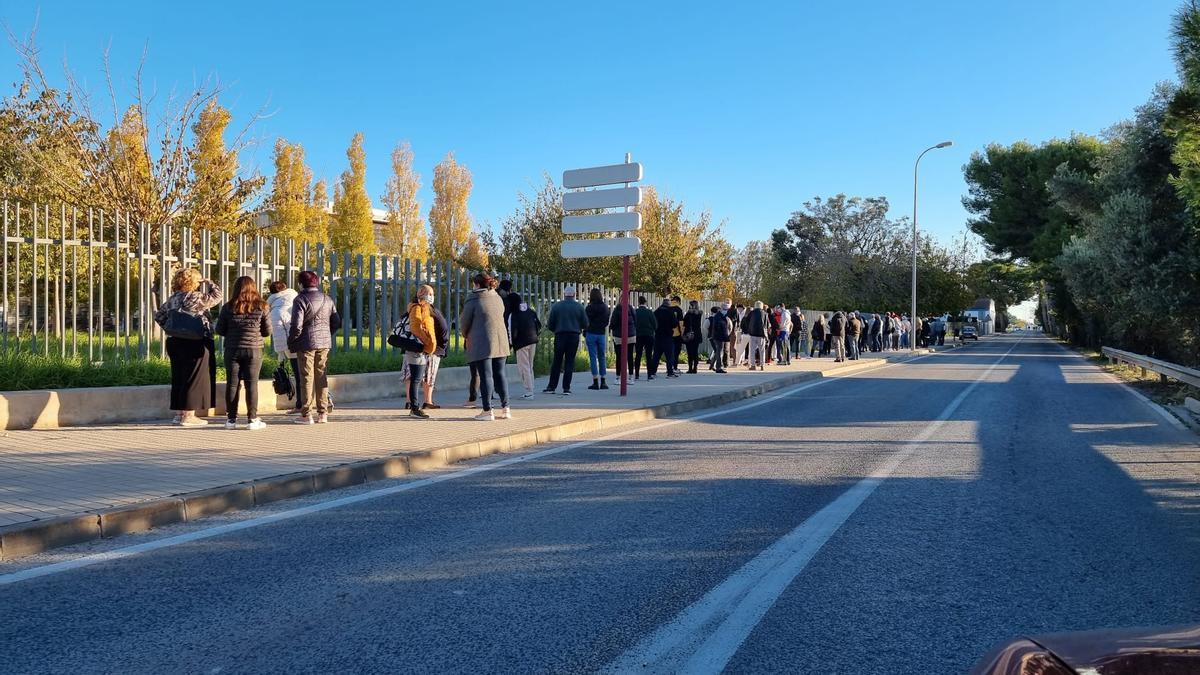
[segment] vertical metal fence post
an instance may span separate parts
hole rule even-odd
[[[6,351],[9,347],[9,331],[8,324],[10,317],[8,282],[9,271],[8,258],[9,212],[9,203],[6,199],[3,204],[3,231],[0,235],[0,247],[2,247],[3,275],[0,303],[3,313],[3,322],[2,331],[3,347]],[[19,277],[17,283],[19,284]]]
[[[376,255],[369,255],[368,314],[368,352],[373,354],[375,350],[375,339],[378,332],[377,327],[376,311],[377,307],[376,298]]]
[[[351,321],[350,304],[351,298],[349,284],[349,280],[351,264],[351,254],[344,251],[341,255],[341,291],[343,303],[342,316],[343,320],[342,343],[342,351],[349,351]]]

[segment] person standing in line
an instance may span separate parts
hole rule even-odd
[[[514,293],[508,297],[517,297],[517,308],[509,316],[508,328],[512,346],[516,353],[517,366],[524,390],[521,398],[526,400],[534,398],[534,361],[538,339],[542,326],[539,318],[534,310],[518,296]]]
[[[585,309],[575,298],[576,292],[574,287],[569,286],[564,289],[564,298],[552,306],[547,319],[547,327],[554,335],[554,349],[548,385],[542,393],[555,394],[561,374],[563,386],[563,395],[571,395],[571,385],[581,333],[586,330],[588,321]]]
[[[863,315],[861,311],[856,311],[856,317],[859,322],[859,333],[856,354],[856,358],[869,350],[869,335],[870,325],[869,318]]]
[[[272,334],[271,338],[272,346],[280,363],[290,363],[292,374],[296,379],[296,405],[284,414],[291,415],[298,414],[302,406],[303,385],[300,380],[299,364],[295,354],[287,350],[287,337],[290,326],[292,305],[297,295],[296,291],[288,287],[286,282],[279,279],[270,283],[269,288],[270,294],[267,299]]]
[[[811,331],[812,344],[810,350],[809,357],[823,356],[823,346],[825,342],[825,335],[827,327],[823,314],[818,314],[812,326]]]
[[[726,367],[737,367],[739,364],[739,355],[742,349],[740,345],[741,339],[740,323],[744,310],[744,306],[740,303],[733,307],[725,307],[726,314],[732,325],[726,362]]]
[[[767,339],[767,332],[769,325],[769,319],[761,301],[756,301],[751,309],[747,311],[742,322],[743,333],[747,336],[749,349],[747,356],[747,361],[749,365],[749,370],[765,370],[765,363]]]
[[[846,336],[847,358],[850,360],[858,360],[859,356],[859,339],[862,332],[862,324],[857,311],[850,313],[847,318],[846,331]]]
[[[745,332],[746,322],[749,312],[749,308],[743,304],[739,303],[736,308],[735,315],[738,317],[734,328],[737,337],[734,355],[732,361],[733,367],[745,365],[748,361],[748,353],[750,342],[750,335]]]
[[[728,316],[729,302],[724,302],[720,308],[714,308],[715,312],[710,321],[709,337],[713,345],[713,371],[720,374],[726,374],[725,361],[728,352],[727,345],[732,333],[732,323]]]
[[[647,299],[643,296],[638,296],[638,308],[634,312],[636,332],[636,341],[635,345],[636,351],[633,361],[634,367],[634,380],[639,379],[642,366],[644,362],[648,378],[651,372],[651,363],[654,352],[655,338],[657,331],[657,322],[654,312],[647,307]]]
[[[698,302],[692,299],[689,303],[688,310],[684,313],[682,341],[687,351],[688,374],[697,374],[700,359],[699,354],[699,349],[702,339],[703,315]]]
[[[610,309],[603,299],[600,288],[592,288],[585,311],[587,322],[585,341],[588,353],[590,369],[593,381],[588,390],[605,390],[609,388],[606,382],[606,362],[607,330],[611,314]]]
[[[799,306],[795,306],[793,313],[793,321],[792,330],[797,340],[796,344],[797,348],[793,353],[797,359],[802,359],[808,351],[808,346],[810,339],[809,329],[806,318]]]
[[[172,314],[178,313],[195,317],[194,325],[199,330],[194,334],[174,336],[167,334],[165,347],[170,362],[171,374],[170,409],[176,413],[172,421],[176,425],[190,427],[208,425],[207,421],[196,416],[196,410],[206,411],[212,408],[216,397],[216,372],[215,347],[208,310],[220,302],[222,295],[220,287],[210,280],[204,279],[195,268],[179,269],[173,276],[171,283],[173,293],[155,313],[155,322],[165,329]]]
[[[764,304],[763,313],[767,320],[766,329],[766,341],[764,346],[765,356],[765,362],[768,366],[774,362],[774,356],[775,348],[778,332],[778,327],[779,315],[777,311],[768,305]]]
[[[479,378],[479,398],[483,411],[473,419],[479,421],[489,421],[512,418],[509,402],[505,366],[510,349],[507,328],[504,322],[504,302],[496,292],[498,284],[495,279],[483,272],[472,276],[471,286],[458,321],[466,340],[466,356],[468,364]],[[493,384],[500,400],[500,410],[498,415],[493,412],[491,395]]]
[[[442,407],[433,400],[434,393],[441,360],[445,358],[448,352],[451,337],[449,322],[431,301],[429,309],[434,326],[434,334],[436,345],[434,352],[427,355],[427,361],[422,386],[424,399],[422,410],[438,409]]]
[[[423,409],[419,392],[425,380],[430,358],[437,348],[436,329],[432,314],[432,306],[434,299],[434,292],[431,286],[423,285],[418,288],[416,296],[407,308],[409,331],[420,343],[419,349],[404,349],[404,365],[407,372],[407,401],[411,417],[428,420],[429,416]]]
[[[709,315],[705,321],[705,332],[710,350],[707,360],[708,371],[715,371],[716,354],[715,351],[717,346],[712,337],[714,321],[717,319],[720,309],[718,305],[714,305],[710,308]]]
[[[234,282],[233,299],[224,305],[218,317],[214,331],[218,335],[224,336],[224,362],[226,374],[225,398],[227,419],[225,429],[236,429],[241,387],[245,384],[247,409],[247,430],[259,430],[268,426],[258,417],[258,382],[263,359],[263,338],[271,334],[268,306],[259,293],[254,279],[248,276],[241,276]]]
[[[501,297],[504,307],[504,321],[506,326],[509,325],[509,319],[512,313],[517,310],[520,300],[520,295],[513,291],[513,283],[511,279],[505,279],[500,281],[497,289],[497,294]]]
[[[672,335],[674,344],[673,350],[676,376],[678,375],[681,365],[683,351],[684,315],[685,313],[681,306],[681,299],[677,294],[671,297],[671,307],[673,311],[675,319],[675,327]]]
[[[629,348],[626,355],[626,364],[629,383],[635,379],[634,348],[637,332],[635,311],[630,307],[627,316],[627,333],[629,344]],[[611,334],[617,356],[618,368],[620,361],[620,352],[622,348],[621,325],[621,319],[624,301],[618,303],[612,312],[608,327]]]
[[[779,317],[779,326],[777,335],[776,350],[777,362],[781,365],[790,365],[791,354],[792,354],[790,337],[792,326],[792,316],[785,305],[781,303],[778,307]]]
[[[835,362],[844,362],[846,357],[845,350],[846,318],[842,311],[838,311],[833,315],[829,325],[828,337],[834,352]]]
[[[664,298],[661,305],[654,312],[656,323],[655,349],[652,363],[649,368],[648,380],[655,379],[660,364],[665,360],[668,378],[679,377],[675,367],[676,360],[674,352],[675,340],[675,333],[678,329],[675,310],[669,298]]]
[[[328,422],[328,356],[333,343],[332,334],[341,328],[341,318],[337,311],[334,301],[319,289],[320,279],[315,272],[307,270],[300,273],[298,280],[303,290],[298,295],[293,304],[292,316],[288,339],[288,349],[297,354],[302,379],[304,383],[303,408],[294,423],[308,425],[316,423],[323,424]],[[314,408],[317,416],[313,417]]]

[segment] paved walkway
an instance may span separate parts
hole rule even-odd
[[[263,416],[270,426],[261,431],[226,430],[219,424],[185,430],[164,422],[63,429],[0,431],[0,526],[81,513],[274,476],[385,456],[393,453],[466,443],[612,412],[698,398],[748,386],[801,371],[833,371],[837,365],[830,359],[803,360],[786,367],[769,366],[763,373],[737,369],[724,376],[708,373],[632,384],[628,398],[620,399],[616,385],[609,391],[587,391],[588,377],[576,375],[575,393],[569,397],[539,394],[532,401],[512,400],[514,419],[484,423],[470,420],[477,411],[460,407],[466,397],[464,390],[439,392],[438,402],[447,407],[431,412],[431,421],[408,418],[401,398],[338,406],[329,425],[297,426],[283,415]],[[540,379],[536,391],[546,386]]]

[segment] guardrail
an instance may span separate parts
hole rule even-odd
[[[1200,388],[1200,370],[1189,368],[1150,357],[1108,347],[1102,347],[1102,354],[1112,363],[1120,362],[1139,367],[1143,376],[1149,371],[1158,373],[1163,380],[1172,379]]]

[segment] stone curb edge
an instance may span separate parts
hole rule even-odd
[[[440,468],[458,462],[501,453],[506,453],[599,431],[720,406],[755,397],[807,381],[868,370],[912,358],[906,354],[899,358],[844,366],[825,372],[807,371],[726,392],[676,402],[606,414],[474,442],[428,450],[403,452],[375,459],[357,461],[316,470],[276,476],[107,509],[0,527],[0,560],[7,561],[40,553],[51,549],[136,532],[293,498]]]

